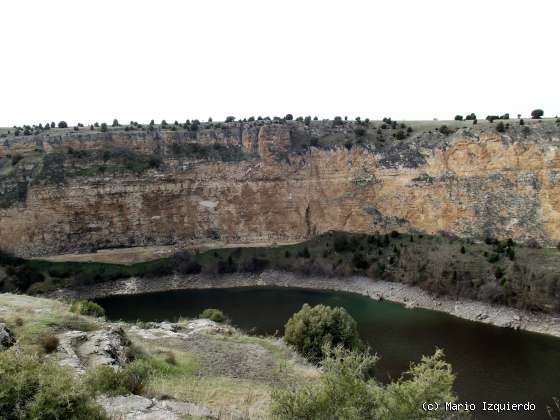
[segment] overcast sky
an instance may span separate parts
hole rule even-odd
[[[475,0],[299,1],[228,0],[180,1],[101,0],[35,1],[18,0],[0,2],[0,126],[64,120],[71,124],[119,120],[123,122],[197,119],[258,116],[309,115],[325,118],[337,115],[377,119],[387,116],[399,119],[448,119],[459,113],[528,115],[535,107],[543,108],[547,116],[560,115],[560,25],[560,1]]]

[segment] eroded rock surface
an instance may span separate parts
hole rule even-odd
[[[117,327],[90,332],[74,331],[68,331],[59,335],[59,344],[57,356],[60,365],[70,367],[79,374],[83,374],[88,367],[96,367],[102,365],[106,365],[118,367],[126,363],[126,348],[129,344],[128,340],[123,330]]]
[[[185,416],[194,416],[198,418],[218,419],[209,408],[200,405],[172,400],[163,400],[151,399],[136,395],[110,397],[102,396],[96,400],[105,410],[111,419],[118,420],[130,419],[131,420],[179,420],[185,418]]]

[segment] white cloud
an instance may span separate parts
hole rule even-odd
[[[560,102],[557,16],[560,9],[558,1],[489,1],[473,0],[469,2],[427,0],[355,1],[252,1],[248,0],[164,1],[117,0],[39,1],[1,2],[0,47],[0,126],[65,119],[70,123],[119,120],[126,121],[205,119],[222,119],[226,116],[277,115],[360,116],[378,119],[387,116],[410,119],[452,118],[456,113],[529,113],[534,107],[542,107],[548,115],[560,113]]]

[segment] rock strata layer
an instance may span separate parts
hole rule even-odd
[[[506,133],[498,133],[494,130],[462,129],[449,136],[424,133],[381,146],[373,144],[352,147],[310,148],[296,152],[294,148],[300,134],[289,126],[272,124],[264,127],[237,127],[202,131],[194,137],[171,132],[156,136],[145,132],[133,134],[71,135],[56,140],[40,137],[0,144],[0,157],[44,153],[40,166],[51,165],[48,173],[24,160],[17,165],[28,165],[28,178],[0,177],[0,193],[16,197],[0,209],[0,248],[22,256],[37,256],[111,248],[159,245],[186,246],[209,240],[243,243],[307,239],[319,233],[331,230],[358,232],[419,231],[434,234],[442,231],[465,237],[483,238],[488,236],[553,243],[560,241],[560,129],[535,128],[528,134],[513,128]],[[157,154],[163,158],[162,166],[139,173],[129,172],[105,174],[90,171],[97,164],[94,160],[80,172],[66,150],[101,150],[108,145],[136,153]],[[244,157],[235,160],[185,157],[172,151],[193,143],[238,148]],[[82,175],[69,176],[71,170]]]

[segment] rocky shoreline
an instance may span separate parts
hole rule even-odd
[[[421,308],[443,312],[468,320],[560,337],[560,315],[556,314],[535,313],[504,306],[464,299],[453,299],[449,297],[436,297],[417,287],[363,277],[334,278],[306,276],[274,271],[266,271],[259,274],[236,274],[212,276],[202,274],[186,276],[172,276],[155,279],[132,278],[99,284],[92,286],[69,289],[61,289],[52,293],[50,297],[91,298],[109,296],[159,292],[174,290],[265,286],[290,287],[348,292],[364,295],[376,300],[386,300],[402,304],[409,308]]]

